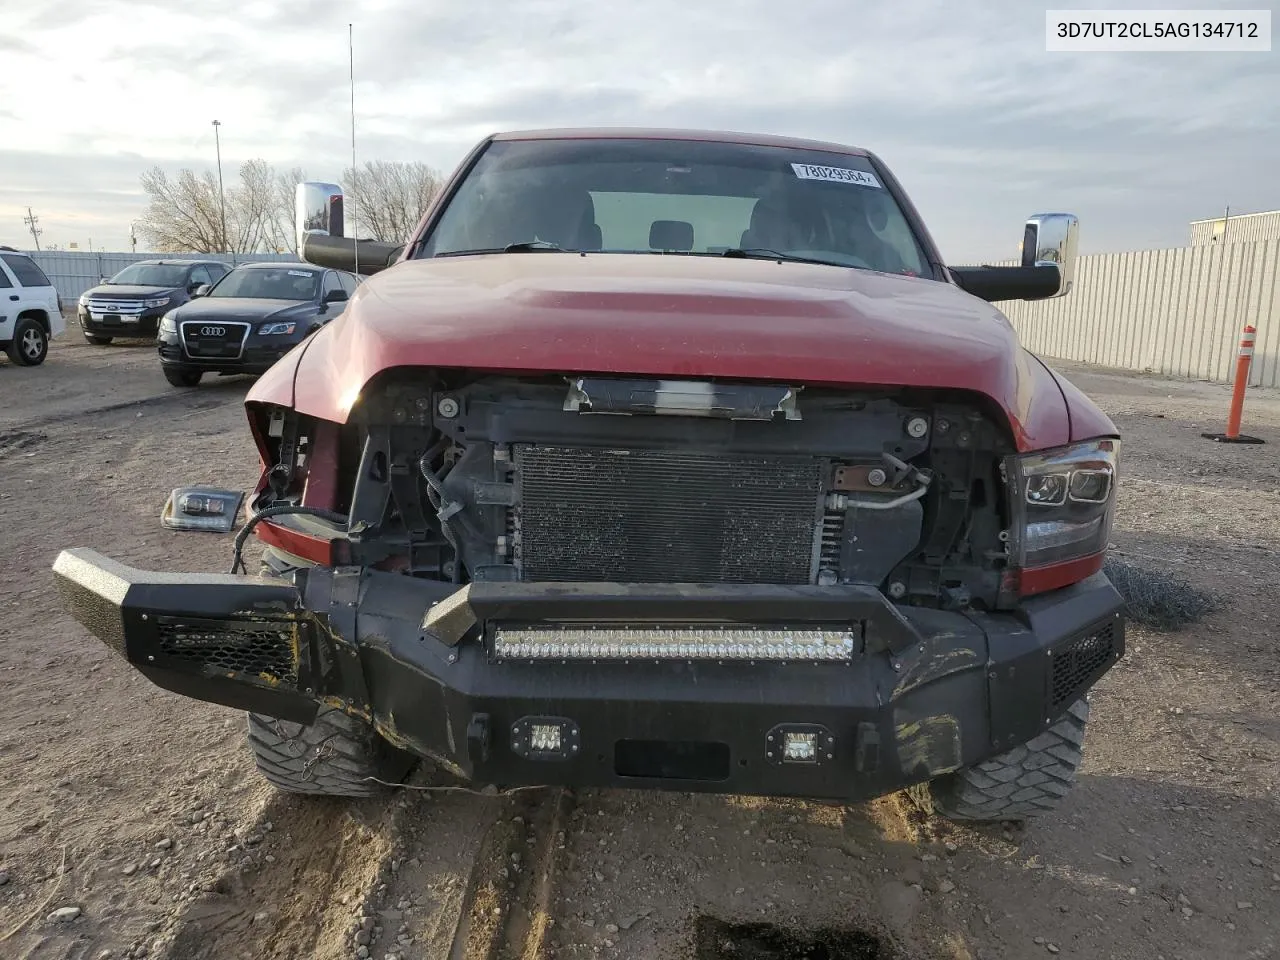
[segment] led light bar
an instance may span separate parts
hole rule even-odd
[[[495,627],[493,653],[500,659],[588,659],[596,660],[659,659],[844,661],[851,660],[855,646],[855,635],[850,629],[770,629],[736,626],[626,627],[504,626]]]

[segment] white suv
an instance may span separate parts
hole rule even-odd
[[[31,258],[9,247],[0,246],[0,348],[4,348],[14,363],[25,366],[33,366],[42,363],[47,355],[49,339],[59,336],[65,329],[60,297],[48,277]]]

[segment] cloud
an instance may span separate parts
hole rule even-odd
[[[29,42],[19,37],[14,36],[0,35],[0,54],[11,54],[34,55],[38,53],[37,48]]]
[[[1237,211],[1275,206],[1273,158],[1280,153],[1280,64],[1269,54],[1046,54],[1043,10],[1019,0],[998,0],[962,10],[940,0],[912,0],[875,6],[816,0],[797,6],[762,0],[703,5],[680,0],[588,5],[562,0],[473,0],[469,4],[423,6],[407,0],[313,0],[306,5],[262,0],[225,19],[167,0],[43,0],[16,33],[41,51],[42,81],[7,99],[0,121],[0,144],[36,143],[51,154],[48,164],[24,172],[24,195],[81,199],[87,209],[116,209],[121,224],[142,211],[136,177],[150,165],[212,167],[214,119],[219,119],[224,168],[256,156],[335,179],[350,162],[347,24],[354,20],[358,156],[423,161],[448,170],[484,135],[499,129],[588,125],[687,126],[790,134],[866,146],[890,163],[920,208],[945,253],[958,259],[1008,256],[1017,246],[1024,216],[1042,209],[1069,209],[1081,215],[1084,251],[1185,243],[1187,220],[1216,214],[1228,201]],[[0,193],[0,227],[21,200],[8,182]],[[1128,7],[1160,6],[1159,0],[1128,0]]]

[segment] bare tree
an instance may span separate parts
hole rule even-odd
[[[138,224],[138,231],[156,251],[213,253],[296,252],[293,225],[293,186],[306,176],[298,168],[281,175],[263,159],[251,159],[240,167],[238,184],[225,190],[226,222],[226,241],[224,250],[218,182],[212,173],[199,174],[183,168],[174,179],[157,167],[142,176],[142,186],[149,198],[148,211]]]
[[[148,212],[139,222],[138,231],[158,252],[243,253],[266,252],[297,252],[293,221],[295,185],[307,179],[304,169],[295,168],[280,174],[263,159],[251,159],[240,166],[238,182],[225,190],[226,234],[224,251],[218,183],[213,173],[182,169],[174,179],[158,166],[142,176],[142,185],[149,198]],[[405,241],[442,186],[441,174],[422,163],[369,161],[359,170],[346,170],[348,233],[393,242]]]
[[[159,166],[142,175],[141,184],[149,199],[148,211],[139,223],[138,231],[159,252],[218,252],[222,246],[217,183],[211,172],[199,177],[190,169],[183,169],[173,181]]]
[[[294,228],[295,194],[297,184],[308,179],[304,169],[295,167],[285,173],[277,174],[274,185],[272,211],[269,223],[268,237],[272,250],[297,254],[297,242]]]
[[[357,222],[347,227],[348,234],[389,242],[401,242],[408,238],[428,206],[443,186],[443,179],[437,171],[420,162],[367,161],[359,170],[348,168],[344,175],[348,200],[343,211]]]
[[[240,169],[240,186],[231,191],[229,209],[229,231],[232,235],[235,252],[250,252],[261,251],[269,246],[266,241],[269,231],[269,222],[274,214],[275,196],[275,170],[263,160],[256,159],[245,162]]]

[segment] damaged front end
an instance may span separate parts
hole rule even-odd
[[[1105,450],[1019,461],[1000,419],[972,396],[919,390],[853,391],[792,386],[582,377],[501,377],[419,370],[392,373],[367,386],[346,425],[313,421],[280,407],[251,410],[268,469],[251,505],[275,578],[147,573],[82,550],[64,551],[54,568],[73,614],[159,685],[186,695],[306,724],[322,703],[366,719],[389,741],[474,780],[493,783],[628,786],[852,799],[878,795],[973,764],[1038,735],[1085,693],[1124,652],[1120,597],[1092,564],[1110,523]],[[1023,566],[1040,549],[1065,585]]]

